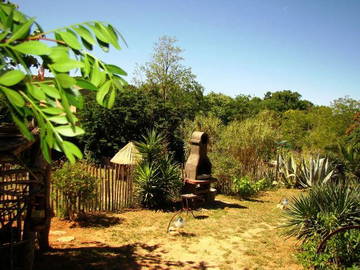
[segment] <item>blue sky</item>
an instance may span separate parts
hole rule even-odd
[[[161,35],[174,36],[179,40],[178,44],[184,51],[184,65],[191,67],[198,80],[205,88],[205,93],[212,91],[234,96],[241,94],[263,97],[265,92],[288,89],[299,92],[303,97],[317,104],[329,105],[332,100],[347,95],[355,99],[360,100],[360,0],[354,0],[303,0],[299,1],[285,0],[139,0],[116,1],[74,0],[51,1],[39,0],[34,1],[14,0],[23,12],[32,17],[36,17],[38,22],[47,30],[75,23],[92,20],[99,20],[111,23],[121,31],[129,46],[121,51],[111,50],[109,54],[100,55],[107,61],[119,65],[129,73],[128,81],[131,81],[136,63],[141,65],[150,60],[154,44]]]

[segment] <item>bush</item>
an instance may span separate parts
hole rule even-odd
[[[245,176],[245,177],[238,178],[234,178],[233,181],[232,189],[233,193],[234,193],[241,196],[242,197],[247,198],[252,196],[259,192],[268,188],[271,186],[270,181],[264,178],[257,181],[252,181],[249,177]]]
[[[241,175],[241,167],[238,161],[229,155],[220,155],[216,153],[209,153],[209,157],[211,161],[213,166],[213,170],[212,174],[216,177],[218,181],[214,182],[214,186],[218,192],[229,195],[233,193],[233,179],[235,175]]]
[[[298,256],[305,267],[316,266],[322,269],[344,269],[340,267],[353,267],[354,263],[359,263],[360,245],[360,232],[352,230],[336,235],[327,242],[325,251],[317,255],[317,249],[321,240],[327,235],[337,229],[347,226],[360,224],[360,200],[359,196],[360,188],[359,184],[347,185],[332,184],[315,186],[305,195],[301,195],[297,198],[293,198],[286,213],[288,220],[286,226],[288,227],[287,234],[303,240],[302,247],[302,251]]]
[[[297,256],[298,259],[306,268],[317,267],[317,269],[360,269],[360,231],[356,230],[350,230],[335,236],[327,242],[325,250],[318,254],[317,251],[321,238],[315,236],[302,244],[301,251]]]
[[[52,176],[52,185],[58,190],[62,193],[64,199],[64,203],[59,203],[60,207],[59,212],[59,216],[65,218],[69,219],[73,219],[76,211],[75,207],[78,200],[82,203],[85,203],[92,199],[96,195],[97,179],[84,170],[80,163],[72,164],[65,162],[62,167],[54,172]]]
[[[360,185],[355,185],[351,186],[347,185],[343,185],[327,184],[329,185],[316,186],[311,189],[307,195],[302,194],[297,198],[293,198],[286,213],[288,220],[287,225],[288,229],[287,234],[290,235],[295,236],[300,239],[307,239],[312,237],[318,235],[323,237],[332,231],[342,226],[351,225],[360,225]]]
[[[346,146],[342,145],[339,145],[339,150],[341,159],[344,164],[347,171],[350,175],[351,176],[360,181],[360,148],[355,145],[350,145]]]
[[[143,207],[154,209],[162,209],[166,208],[179,196],[182,186],[180,168],[174,161],[171,155],[167,152],[165,138],[160,134],[153,130],[148,132],[147,136],[144,136],[142,142],[137,142],[137,146],[143,158],[142,162],[136,167],[134,178],[137,185],[136,189],[138,199]]]

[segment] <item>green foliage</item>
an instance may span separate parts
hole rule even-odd
[[[334,166],[330,162],[328,158],[321,158],[320,156],[312,157],[314,156],[295,158],[294,154],[283,155],[279,154],[277,158],[277,162],[278,176],[281,183],[288,187],[311,187],[317,185],[322,185],[327,183],[333,180],[332,178],[334,175]]]
[[[233,178],[232,192],[242,197],[247,198],[252,196],[263,190],[264,190],[270,187],[271,185],[269,180],[264,178],[257,181],[255,181],[246,176],[243,177],[239,178],[236,178],[238,177]]]
[[[276,117],[273,113],[264,111],[255,117],[247,119],[243,121],[236,121],[232,122],[224,128],[214,150],[220,155],[231,156],[238,161],[242,169],[242,175],[248,175],[254,178],[261,178],[262,176],[257,173],[262,171],[262,167],[266,166],[264,162],[269,160],[275,156],[276,147],[276,143],[279,139],[279,135],[276,129]]]
[[[52,176],[52,184],[55,188],[61,192],[64,198],[65,202],[62,207],[60,215],[61,217],[73,219],[74,215],[74,207],[78,200],[83,203],[85,203],[94,198],[96,194],[97,179],[89,174],[82,166],[81,162],[78,162],[74,164],[64,163],[63,166],[55,171]]]
[[[144,160],[151,165],[155,163],[162,156],[166,154],[167,147],[164,136],[156,131],[156,130],[153,129],[148,131],[146,136],[142,136],[143,140],[136,143],[136,145],[140,152]]]
[[[14,122],[25,137],[30,140],[34,139],[27,127],[29,122],[35,119],[40,131],[41,148],[45,158],[50,161],[50,149],[62,151],[71,162],[83,156],[77,147],[66,138],[80,135],[85,132],[78,125],[78,120],[72,111],[71,106],[81,108],[83,103],[82,95],[79,93],[79,89],[85,88],[97,91],[97,99],[98,103],[107,107],[112,107],[117,90],[124,88],[125,82],[121,77],[124,73],[121,68],[107,64],[93,56],[90,52],[94,46],[98,46],[107,52],[110,45],[120,50],[119,39],[123,39],[120,34],[112,25],[97,21],[82,23],[45,32],[35,20],[18,11],[14,5],[9,3],[0,3],[0,52],[1,56],[0,75],[0,96],[5,97],[5,103]],[[69,72],[80,71],[82,79],[77,79],[69,76]],[[35,79],[31,67],[40,67],[39,78]],[[42,76],[44,69],[48,70],[52,78],[47,80]]]
[[[317,249],[320,242],[321,238],[317,237],[313,237],[307,241],[303,243],[301,247],[301,252],[297,256],[299,260],[307,269],[313,267],[317,267],[317,269],[360,269],[359,261],[360,263],[360,232],[355,230],[350,230],[343,233],[337,235],[329,240],[326,245],[326,249],[318,255]]]
[[[359,148],[360,148],[360,112],[356,112],[358,113],[355,113],[351,122],[349,126],[347,127],[345,140],[346,144],[351,145],[354,147]]]
[[[280,182],[288,188],[294,187],[298,184],[297,179],[298,181],[298,167],[297,162],[294,156],[292,155],[284,156],[280,154],[277,157],[277,162],[278,178]]]
[[[211,92],[211,93],[206,96],[205,95],[204,101],[206,105],[205,108],[209,109],[205,112],[205,113],[211,116],[219,118],[222,122],[222,123],[226,124],[234,120],[234,117],[236,113],[236,105],[233,98],[223,94]]]
[[[101,162],[103,157],[111,157],[122,147],[130,141],[137,141],[141,139],[141,134],[143,134],[149,129],[155,127],[166,135],[169,145],[169,150],[174,153],[176,160],[182,161],[183,157],[183,144],[180,135],[180,127],[183,120],[177,111],[173,108],[163,104],[163,100],[152,94],[132,86],[127,86],[117,94],[116,100],[113,108],[109,109],[103,107],[97,104],[95,100],[95,94],[91,92],[86,93],[84,100],[84,108],[79,111],[79,118],[86,132],[80,139],[80,144],[84,149],[86,158],[94,162]]]
[[[220,93],[219,94],[212,92],[204,97],[204,114],[217,117],[222,120],[223,124],[227,124],[235,120],[239,120],[241,121],[256,116],[260,111],[269,110],[279,113],[285,112],[289,110],[307,110],[313,106],[310,101],[301,100],[301,96],[299,93],[288,90],[274,92],[268,92],[263,99],[256,97],[251,98],[250,96],[242,95],[238,95],[237,97],[233,98]]]
[[[135,81],[137,85],[145,91],[158,94],[164,105],[170,106],[180,113],[183,118],[188,118],[193,119],[202,106],[203,98],[203,88],[196,80],[196,76],[192,73],[191,68],[183,66],[181,62],[185,59],[181,56],[182,49],[176,45],[177,40],[175,38],[167,36],[161,36],[154,47],[154,52],[151,61],[142,66],[138,67],[137,74]]]
[[[336,152],[337,148],[337,143],[345,139],[345,133],[353,116],[347,112],[337,111],[329,107],[321,106],[316,106],[306,111],[296,110],[290,110],[283,113],[282,117],[280,130],[284,140],[288,141],[292,149],[299,151],[306,151],[312,153],[325,153],[327,154]]]
[[[293,92],[289,90],[282,90],[284,91],[271,92],[267,92],[265,95],[263,102],[263,107],[268,110],[271,110],[279,112],[284,112],[290,110],[306,110],[312,107],[314,105],[310,102],[305,100],[301,100],[301,95],[297,92]]]
[[[346,168],[350,174],[354,176],[359,180],[360,180],[360,149],[352,145],[347,146],[341,145],[339,145],[339,148],[340,156],[346,167]]]
[[[301,165],[299,168],[299,174],[298,176],[300,185],[304,187],[312,187],[316,185],[321,185],[326,184],[330,181],[334,173],[334,169],[327,158],[321,158],[318,156],[315,158],[311,157],[307,160],[302,158]]]
[[[166,208],[179,196],[182,185],[180,167],[174,162],[172,157],[167,152],[167,145],[164,136],[158,133],[154,130],[150,130],[141,142],[137,142],[136,144],[143,158],[142,162],[136,167],[134,179],[137,185],[137,196],[140,202],[144,207],[152,209],[162,209]]]
[[[218,192],[225,194],[232,194],[233,178],[238,175],[242,175],[242,170],[241,166],[237,160],[230,155],[228,156],[224,155],[220,155],[217,151],[209,153],[209,157],[212,163],[212,173],[218,180],[214,185]]]
[[[293,198],[286,213],[288,218],[287,225],[288,229],[287,234],[290,235],[295,236],[300,239],[308,239],[314,236],[318,236],[323,237],[332,231],[343,226],[350,225],[360,225],[360,196],[359,198],[360,186],[357,184],[352,186],[346,185],[342,185],[326,184],[328,185],[314,186],[307,194],[303,194],[296,198]]]

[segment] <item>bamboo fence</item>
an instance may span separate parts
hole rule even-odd
[[[29,174],[26,170],[10,164],[0,164],[0,230],[7,226],[13,227],[14,225],[17,229],[16,239],[19,240],[21,239],[21,233],[23,225],[24,215],[26,204],[29,194]]]
[[[90,173],[94,177],[98,179],[96,193],[93,199],[86,203],[83,203],[79,197],[77,200],[76,205],[72,205],[72,209],[76,212],[87,212],[108,211],[106,212],[118,211],[125,208],[131,207],[133,204],[133,181],[131,176],[132,174],[132,166],[115,164],[111,166],[102,166],[83,164],[83,169]],[[55,213],[55,214],[64,209],[65,203],[64,198],[61,192],[52,186],[51,189],[51,206]]]

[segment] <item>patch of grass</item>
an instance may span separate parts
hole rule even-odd
[[[67,266],[68,270],[83,269],[225,269],[301,269],[292,255],[295,251],[295,239],[286,240],[281,234],[277,226],[281,223],[282,211],[276,207],[282,198],[296,195],[300,191],[283,189],[281,190],[265,192],[252,200],[242,201],[236,198],[218,195],[214,205],[194,211],[195,215],[208,217],[201,219],[194,219],[191,215],[181,214],[185,220],[185,226],[176,236],[165,232],[167,225],[174,213],[157,211],[143,210],[131,211],[110,215],[114,218],[118,218],[122,222],[100,229],[91,227],[81,228],[65,228],[67,235],[75,236],[75,241],[61,244],[53,237],[50,242],[56,251],[46,255],[48,259],[55,258],[61,258],[65,261],[77,261],[81,256],[82,268]],[[64,230],[64,224],[58,220],[54,220],[52,229]],[[102,244],[102,246],[93,245],[85,244],[90,239]],[[86,253],[91,256],[88,262],[84,256],[72,252],[76,250],[82,254]],[[47,269],[38,264],[35,269],[43,270]],[[102,262],[101,267],[96,265],[95,259]],[[117,264],[110,264],[117,258]],[[118,252],[126,250],[125,255]],[[130,264],[133,268],[127,268]],[[56,266],[51,270],[57,270]],[[132,264],[125,263],[126,260]]]

